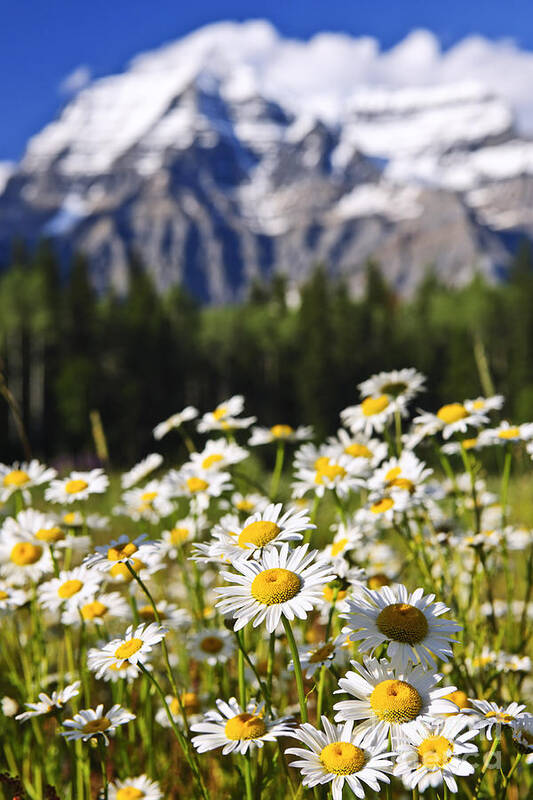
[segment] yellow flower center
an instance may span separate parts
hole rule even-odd
[[[187,714],[197,713],[199,709],[199,700],[197,694],[193,692],[183,692],[180,697],[182,706]],[[177,716],[180,712],[180,706],[176,697],[173,697],[169,705],[172,715]]]
[[[71,579],[62,584],[58,589],[58,593],[59,597],[63,599],[67,599],[73,596],[81,590],[84,584],[81,580],[75,579]]]
[[[471,708],[471,704],[466,693],[461,690],[456,690],[445,696],[443,699],[449,700],[455,704],[461,709],[466,708]]]
[[[8,598],[9,596],[9,595],[6,591],[2,590],[0,590],[0,600],[4,600]]]
[[[370,697],[370,704],[373,711],[380,720],[391,723],[406,723],[415,720],[421,711],[423,703],[420,695],[416,689],[410,684],[401,680],[388,679],[377,684]]]
[[[465,439],[462,442],[463,447],[467,450],[471,449],[475,447],[478,441],[478,437]]]
[[[91,720],[87,722],[84,726],[82,730],[85,733],[95,733],[102,732],[108,729],[112,725],[109,719],[103,716],[102,718]]]
[[[405,382],[390,382],[385,384],[381,387],[381,391],[385,394],[397,397],[407,390],[408,386]]]
[[[403,489],[412,493],[414,491],[415,487],[414,483],[409,479],[401,477],[401,467],[394,467],[387,472],[385,478],[388,485]]]
[[[335,594],[336,589],[328,585],[326,585],[323,590],[323,596],[327,602],[332,603],[336,596],[336,602],[343,600],[347,595],[347,590],[337,590],[336,595]]]
[[[112,566],[110,570],[110,575],[115,578],[120,577],[123,581],[128,583],[133,580],[133,576],[125,563],[121,562]],[[130,564],[131,568],[138,573],[147,566],[140,559],[134,558]]]
[[[213,413],[213,416],[215,420],[220,421],[227,413],[227,406],[223,405],[218,407],[217,407]]]
[[[309,663],[319,663],[323,661],[327,660],[334,651],[335,647],[332,643],[328,643],[315,650],[309,658]]]
[[[299,593],[301,585],[301,579],[297,574],[289,570],[282,568],[271,568],[263,571],[256,576],[251,585],[251,595],[259,602],[267,606],[283,603],[293,598]]]
[[[123,545],[111,547],[108,551],[108,560],[113,561],[117,561],[123,558],[127,558],[133,555],[138,549],[136,545],[131,542],[129,542]]]
[[[63,540],[65,536],[63,532],[58,526],[46,529],[39,529],[35,534],[35,538],[46,542],[53,543]]]
[[[435,735],[427,738],[418,746],[417,750],[419,763],[429,769],[437,769],[442,767],[450,761],[453,753],[453,744],[449,740],[442,736]]]
[[[253,502],[245,499],[238,501],[235,505],[236,508],[240,511],[242,511],[247,512],[252,510],[254,506]]]
[[[497,711],[486,712],[485,716],[487,719],[491,718],[495,718],[497,722],[504,724],[508,724],[514,720],[514,716],[503,712]]]
[[[378,573],[368,578],[367,584],[370,589],[378,589],[390,584],[388,576],[383,573]]]
[[[33,544],[29,542],[17,542],[11,550],[10,560],[18,566],[24,566],[31,565],[37,562],[41,557],[43,550],[41,546]]]
[[[389,510],[394,506],[394,501],[389,497],[385,497],[371,505],[370,511],[375,514],[379,514],[384,513]]]
[[[201,650],[209,654],[215,654],[219,652],[223,649],[223,642],[220,638],[213,636],[207,636],[201,640],[200,647]]]
[[[276,438],[288,438],[295,431],[291,426],[284,424],[278,424],[271,427],[270,431],[272,435]]]
[[[446,424],[452,424],[468,416],[468,412],[462,404],[458,403],[453,403],[442,406],[437,412],[437,417]]]
[[[170,537],[171,543],[175,545],[179,545],[185,542],[189,535],[189,530],[183,527],[181,528],[174,528],[170,533]]]
[[[150,506],[157,497],[158,493],[157,491],[152,491],[150,492],[146,492],[141,495],[141,502],[146,506]]]
[[[96,600],[91,602],[84,605],[81,609],[81,614],[84,620],[92,620],[96,618],[100,618],[104,616],[108,609],[106,605],[99,601]]]
[[[512,427],[503,429],[498,433],[498,437],[502,439],[511,439],[516,438],[520,436],[520,429],[517,427]]]
[[[361,404],[361,409],[364,415],[368,417],[376,415],[384,411],[389,406],[389,398],[384,394],[377,397],[368,397],[363,400]]]
[[[122,787],[116,791],[116,800],[138,800],[146,796],[144,791],[132,786]]]
[[[215,453],[206,457],[202,462],[202,469],[208,469],[215,464],[223,460],[223,455]]]
[[[69,494],[75,494],[79,493],[88,488],[88,484],[85,480],[81,479],[74,479],[67,482],[65,486],[65,491]]]
[[[155,613],[153,607],[150,605],[147,605],[140,607],[138,611],[139,615],[142,619],[151,620],[155,620]],[[158,608],[158,615],[160,619],[164,619],[166,614]]]
[[[247,740],[259,738],[266,733],[266,726],[262,718],[248,713],[242,713],[228,720],[225,726],[225,734],[228,739],[235,740]]]
[[[4,476],[3,483],[4,487],[19,487],[23,486],[30,481],[30,477],[26,471],[20,470],[13,470]]]
[[[345,537],[337,541],[332,543],[331,550],[331,556],[334,557],[341,553],[344,548],[348,544],[349,538]]]
[[[116,659],[128,659],[142,648],[143,644],[143,640],[138,638],[133,638],[124,642],[116,649],[115,654]]]
[[[187,479],[186,483],[188,488],[191,493],[195,493],[205,491],[209,486],[208,482],[200,478],[196,477],[192,477]]]
[[[358,443],[352,443],[345,448],[344,452],[349,455],[355,458],[372,458],[372,453],[366,445]]]
[[[337,478],[341,478],[346,476],[346,470],[341,466],[330,461],[329,457],[321,457],[315,461],[315,468],[317,472],[315,479],[316,484],[322,484],[325,479],[333,481]]]
[[[363,768],[366,760],[364,752],[362,749],[348,742],[334,742],[324,747],[319,755],[319,759],[325,770],[329,773],[340,775],[350,775],[359,771]]]
[[[475,410],[482,410],[485,406],[485,401],[481,399],[474,401],[472,405]]]
[[[281,530],[275,523],[265,520],[259,520],[248,525],[243,529],[238,538],[238,545],[245,549],[249,543],[258,547],[262,547],[275,539]]]
[[[376,624],[381,633],[391,640],[413,645],[422,641],[426,636],[428,632],[428,623],[424,613],[414,606],[404,603],[396,603],[385,607],[379,614],[376,620]]]
[[[78,518],[76,512],[67,512],[63,517],[63,522],[67,525],[75,525],[77,521]]]

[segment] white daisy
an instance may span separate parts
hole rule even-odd
[[[432,474],[433,470],[426,467],[425,463],[420,460],[409,450],[403,452],[399,458],[393,458],[382,464],[380,468],[376,469],[368,481],[368,488],[372,491],[382,495],[386,493],[399,493],[404,492],[408,494],[410,504],[419,504],[425,500],[423,483]]]
[[[0,539],[0,575],[16,585],[21,585],[28,581],[37,582],[42,575],[52,571],[53,566],[49,548],[43,544],[37,543],[33,537],[29,536],[15,535],[8,531],[4,530]]]
[[[175,496],[188,498],[196,511],[200,513],[206,510],[212,497],[218,497],[225,491],[231,488],[231,476],[226,472],[204,472],[200,474],[190,466],[177,470],[171,470],[167,475],[165,480],[168,484],[170,491]]]
[[[280,504],[269,504],[262,512],[254,514],[246,519],[243,526],[239,524],[232,531],[227,533],[220,529],[214,532],[213,550],[212,555],[222,555],[232,560],[259,556],[261,552],[284,543],[300,541],[303,537],[301,532],[316,528],[310,521],[306,511],[300,511],[288,510],[282,513],[284,507]]]
[[[363,656],[363,666],[354,661],[350,662],[357,672],[350,671],[339,682],[340,689],[335,693],[348,693],[357,699],[338,702],[333,706],[337,712],[336,721],[363,720],[357,731],[365,735],[365,739],[374,735],[391,735],[393,750],[403,739],[415,721],[430,723],[435,715],[453,713],[456,708],[453,703],[442,698],[457,687],[434,688],[443,676],[426,670],[420,665],[401,670],[385,659],[379,660]]]
[[[374,431],[381,433],[397,412],[402,416],[406,416],[405,400],[400,396],[395,399],[388,395],[382,395],[365,397],[360,404],[345,408],[340,414],[343,425],[349,428],[354,434],[362,433],[369,438]]]
[[[27,703],[24,705],[30,710],[19,714],[14,718],[21,721],[26,721],[33,717],[50,714],[58,710],[62,710],[68,701],[79,694],[79,688],[81,683],[79,680],[59,691],[54,691],[51,696],[41,692],[39,695],[39,702],[35,703]]]
[[[191,622],[191,616],[189,611],[165,600],[159,600],[156,605],[159,618],[165,625],[172,629],[185,629],[189,627]],[[156,622],[154,610],[151,604],[146,604],[142,605],[142,600],[138,605],[137,611],[140,618],[143,622]]]
[[[214,666],[218,663],[225,663],[232,657],[235,651],[235,645],[234,638],[230,632],[226,629],[204,629],[189,637],[188,642],[189,655],[193,659],[200,662],[206,662],[210,665]]]
[[[367,502],[364,507],[360,508],[357,513],[357,521],[363,524],[387,523],[388,525],[392,524],[398,514],[402,514],[410,507],[411,501],[409,493],[404,491],[393,491],[390,489],[382,493],[376,492],[371,493]]]
[[[110,783],[108,789],[108,796],[109,800],[162,800],[163,796],[159,784],[155,781],[150,780],[145,774],[136,777]]]
[[[311,787],[331,783],[331,787],[333,800],[342,800],[344,787],[346,783],[353,794],[360,799],[365,797],[365,785],[377,792],[381,790],[380,782],[390,783],[389,775],[392,771],[392,753],[387,752],[388,742],[384,738],[363,745],[358,731],[353,732],[353,722],[348,722],[343,725],[334,725],[323,715],[322,720],[323,733],[308,723],[301,725],[289,735],[305,744],[309,750],[299,747],[286,749],[285,753],[298,756],[298,760],[291,762],[290,765],[299,769],[304,777],[302,785]]]
[[[96,593],[84,598],[78,605],[68,604],[62,614],[61,621],[64,625],[80,625],[82,619],[87,624],[92,623],[98,626],[102,625],[107,622],[110,618],[121,619],[126,619],[129,614],[130,608],[125,598],[119,592],[112,592],[108,593]]]
[[[50,486],[45,492],[45,498],[47,501],[64,504],[69,504],[74,502],[86,500],[91,494],[100,494],[105,492],[109,484],[109,480],[101,468],[97,468],[90,471],[74,471],[66,478],[53,480]]]
[[[497,427],[483,430],[483,436],[489,444],[498,444],[503,445],[509,442],[513,443],[522,442],[528,442],[533,439],[533,423],[525,423],[518,425],[514,425],[506,421],[502,421]]]
[[[340,497],[345,497],[365,484],[358,474],[357,461],[345,454],[335,456],[330,448],[322,448],[318,450],[311,445],[301,447],[295,458],[295,480],[292,484],[293,494],[296,498],[302,497],[307,491],[313,491],[318,497],[322,497],[327,489],[336,491]]]
[[[131,540],[126,534],[122,534],[118,539],[112,540],[109,544],[95,547],[95,553],[87,556],[84,561],[84,565],[89,568],[94,568],[102,572],[109,572],[113,575],[113,569],[120,565],[129,564],[136,569],[141,562],[145,567],[159,557],[160,542],[147,540],[147,535],[143,534]]]
[[[281,717],[277,719],[267,719],[262,710],[262,706],[257,706],[254,702],[249,703],[245,711],[240,707],[235,698],[230,698],[227,703],[221,699],[217,699],[216,703],[218,711],[211,710],[206,713],[202,722],[196,723],[191,726],[191,730],[199,735],[192,736],[192,742],[196,749],[201,753],[222,747],[222,754],[239,753],[243,755],[257,747],[262,748],[265,742],[272,741],[281,736],[287,736],[293,727],[289,717]]]
[[[327,563],[316,561],[317,550],[307,553],[307,545],[297,547],[290,553],[289,544],[285,543],[281,548],[268,550],[256,561],[236,561],[233,566],[239,574],[222,572],[222,577],[234,585],[221,587],[214,591],[223,598],[216,604],[223,615],[231,614],[235,620],[234,630],[239,630],[252,620],[255,628],[265,620],[268,633],[274,632],[283,616],[290,620],[295,618],[304,619],[320,599],[323,584],[334,578]]]
[[[471,700],[471,709],[466,709],[463,713],[467,714],[471,717],[472,723],[479,731],[484,731],[488,740],[492,740],[493,736],[493,730],[495,727],[498,737],[501,733],[501,727],[505,725],[510,725],[516,720],[522,718],[525,705],[514,702],[505,707],[493,702],[482,700]]]
[[[311,645],[298,646],[300,663],[307,679],[311,679],[315,672],[324,665],[329,665],[333,663],[338,655],[344,644],[344,640],[338,638],[337,640],[321,641]],[[294,664],[291,658],[288,668],[294,672]]]
[[[151,653],[153,647],[160,642],[168,632],[168,628],[163,627],[155,623],[141,624],[134,629],[133,626],[129,626],[123,637],[114,639],[88,656],[88,664],[90,669],[96,672],[97,679],[107,670],[115,665],[120,667],[126,662],[135,666]]]
[[[175,522],[172,529],[163,531],[161,538],[161,555],[175,561],[179,556],[181,550],[186,543],[192,540],[204,530],[207,523],[205,517],[201,516],[199,518],[187,517],[181,519]]]
[[[244,397],[241,395],[235,395],[219,404],[213,412],[206,413],[198,423],[197,428],[200,433],[204,433],[215,430],[221,430],[225,431],[249,427],[256,421],[256,417],[251,417],[245,418],[237,416],[242,413],[244,406]]]
[[[156,440],[160,440],[161,439],[172,430],[180,427],[184,422],[189,421],[197,417],[199,413],[197,409],[191,406],[188,406],[180,412],[176,413],[157,425],[153,430],[153,435]]]
[[[409,663],[420,663],[428,669],[435,668],[437,659],[447,661],[452,654],[451,642],[457,641],[450,637],[462,628],[456,622],[439,618],[450,609],[441,602],[434,602],[435,594],[425,596],[421,588],[409,594],[404,585],[398,584],[394,587],[387,586],[375,591],[362,587],[358,595],[347,600],[348,610],[340,616],[347,620],[350,640],[359,642],[359,651],[373,651],[382,644],[387,643],[389,658],[402,670],[406,670]]]
[[[442,721],[435,721],[429,725],[420,724],[407,733],[408,742],[400,746],[393,775],[400,777],[407,789],[412,790],[416,788],[422,793],[429,787],[435,788],[444,782],[452,793],[459,792],[455,776],[465,776],[473,774],[476,768],[465,759],[479,752],[477,746],[469,740],[478,735],[478,731],[474,729],[462,732],[469,722],[459,714]]]
[[[463,404],[467,411],[483,412],[484,413],[501,409],[504,403],[504,399],[503,395],[494,395],[490,397],[484,397],[480,396],[474,399],[466,399]]]
[[[94,659],[98,660],[100,652],[99,648],[89,648],[87,655],[87,665],[90,670],[95,673],[95,677],[104,681],[114,683],[124,680],[130,683],[136,679],[141,672],[138,666],[127,661],[123,661],[121,665],[117,663],[104,670],[95,666]],[[146,670],[151,671],[151,665],[147,660],[142,664]]]
[[[15,588],[5,581],[0,581],[0,615],[7,614],[15,609],[20,607],[28,601],[28,594],[23,590]]]
[[[488,417],[481,411],[477,411],[473,409],[468,410],[463,403],[454,402],[443,406],[434,414],[426,412],[422,412],[420,416],[416,417],[413,422],[415,427],[419,427],[424,433],[424,435],[431,435],[441,430],[444,439],[448,439],[455,433],[466,433],[469,427],[479,428],[488,421]]]
[[[302,441],[312,438],[314,434],[312,426],[299,426],[295,429],[289,425],[283,424],[276,424],[270,428],[266,428],[258,426],[253,427],[251,436],[248,442],[248,446],[258,446],[275,442],[292,442]]]
[[[30,503],[31,496],[28,490],[34,487],[48,482],[54,478],[57,474],[56,470],[52,468],[48,468],[37,460],[34,459],[29,462],[20,463],[16,462],[11,465],[0,464],[0,503],[6,503],[14,492],[22,491],[25,503]]]
[[[223,439],[207,441],[204,448],[201,452],[191,453],[189,462],[191,470],[199,475],[203,472],[207,472],[220,471],[227,467],[240,462],[247,458],[249,454],[247,450],[239,446],[233,442],[228,442]]]
[[[379,397],[384,395],[393,400],[401,398],[405,401],[409,401],[420,392],[425,390],[424,384],[426,380],[425,376],[420,373],[414,368],[403,368],[405,369],[395,370],[388,372],[381,372],[358,384],[358,389],[363,397]]]
[[[354,471],[358,474],[363,474],[370,468],[375,468],[387,457],[388,451],[388,447],[386,443],[374,438],[369,438],[361,434],[356,434],[350,433],[341,427],[337,432],[337,437],[328,437],[328,444],[332,449],[334,453],[347,455],[358,462]]]
[[[58,576],[38,586],[38,596],[40,605],[53,612],[65,605],[78,609],[92,595],[97,591],[102,580],[101,576],[83,566],[78,566],[71,570],[62,570]]]
[[[6,518],[1,531],[32,540],[37,544],[45,546],[52,546],[56,549],[71,546],[75,537],[68,535],[58,523],[54,516],[30,508],[22,510],[15,518]]]
[[[161,465],[163,461],[162,455],[158,453],[151,453],[129,470],[121,476],[121,485],[123,489],[129,489],[142,480]]]
[[[196,692],[189,691],[185,691],[180,694],[180,700],[189,724],[198,722],[203,718],[200,712],[201,706],[201,699]],[[183,725],[183,719],[180,708],[180,704],[175,696],[171,695],[166,695],[165,700],[170,711],[174,723]],[[167,728],[171,727],[165,707],[160,707],[156,713],[155,718],[156,722],[162,726]]]
[[[134,719],[136,715],[116,704],[104,716],[102,703],[95,709],[85,709],[74,715],[73,719],[64,721],[64,727],[69,729],[60,733],[68,740],[78,740],[87,741],[95,737],[102,736],[104,743],[109,744],[108,736],[114,735],[117,727]]]
[[[239,492],[234,492],[231,496],[231,507],[235,510],[247,516],[262,510],[269,504],[269,499],[258,493],[252,493],[244,495]]]
[[[113,514],[127,516],[136,521],[143,519],[155,524],[162,518],[169,516],[175,509],[174,504],[171,499],[171,489],[167,482],[153,479],[143,487],[133,488],[124,492],[121,499],[123,503],[113,509]]]

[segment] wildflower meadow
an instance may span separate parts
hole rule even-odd
[[[504,397],[450,398],[446,406],[424,410],[425,376],[410,368],[373,375],[359,385],[352,405],[340,412],[338,433],[319,443],[310,425],[260,425],[240,394],[203,413],[190,405],[154,427],[154,451],[122,475],[100,467],[63,473],[36,460],[0,465],[1,760],[0,791],[4,798],[34,800],[288,799],[345,800],[349,798],[515,800],[532,797],[533,727],[531,665],[533,622],[533,531],[519,519],[510,501],[513,481],[527,479],[533,456],[533,424],[506,421]],[[184,462],[170,464],[164,453],[167,437],[181,437]]]

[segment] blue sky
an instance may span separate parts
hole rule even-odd
[[[533,51],[533,12],[530,0],[479,0],[469,4],[461,0],[356,0],[200,0],[192,3],[176,0],[57,0],[23,0],[8,4],[6,0],[2,5],[0,44],[1,106],[3,123],[0,127],[0,160],[20,158],[28,138],[56,115],[65,101],[59,90],[62,80],[80,65],[87,65],[95,77],[120,71],[133,55],[184,35],[201,26],[221,19],[268,18],[283,35],[306,39],[318,32],[326,30],[374,36],[386,47],[394,45],[414,28],[426,28],[436,33],[444,47],[449,47],[469,34],[478,33],[492,39],[511,38],[522,47]]]

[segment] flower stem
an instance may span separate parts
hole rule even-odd
[[[249,752],[244,755],[245,762],[244,767],[244,771],[246,794],[246,800],[254,800],[253,796],[252,785],[252,776],[251,767],[250,754]]]
[[[275,500],[278,493],[281,476],[283,467],[285,451],[285,441],[281,440],[277,443],[276,457],[274,470],[273,472],[269,495],[271,500]]]
[[[292,656],[301,715],[301,719],[302,723],[306,723],[308,718],[302,671],[297,647],[289,620],[283,616],[282,619]]]
[[[483,781],[485,775],[488,769],[499,742],[499,738],[495,737],[489,752],[486,757],[475,787],[473,796],[472,800],[477,800],[481,789],[481,785]]]

